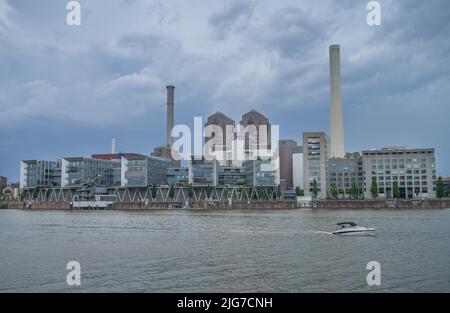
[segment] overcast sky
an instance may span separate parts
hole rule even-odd
[[[239,121],[243,113],[253,108],[267,116],[272,124],[280,124],[280,137],[300,140],[303,131],[329,131],[329,82],[328,45],[341,44],[345,143],[347,152],[392,145],[436,148],[438,175],[450,175],[450,2],[446,0],[381,0],[381,26],[367,26],[367,1],[341,0],[329,1],[269,0],[247,1],[197,0],[167,0],[155,1],[133,0],[80,0],[82,7],[82,26],[66,25],[66,0],[0,0],[0,175],[6,175],[12,181],[18,181],[20,159],[54,159],[66,156],[88,156],[92,153],[109,153],[111,136],[117,136],[118,151],[148,154],[155,146],[165,143],[165,85],[175,84],[175,122],[192,125],[194,115],[204,117],[219,110]]]

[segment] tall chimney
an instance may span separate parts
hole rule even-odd
[[[116,138],[114,137],[112,137],[111,148],[111,153],[114,154],[116,153]]]
[[[175,86],[170,85],[166,87],[167,89],[167,145],[170,146],[172,145],[172,139],[171,132],[174,125],[174,92]]]
[[[343,119],[341,97],[341,78],[340,55],[340,45],[331,45],[329,48],[330,72],[330,85],[331,101],[330,105],[331,123],[330,132],[331,130],[331,152],[330,154],[332,158],[343,158],[345,154],[344,143],[343,123]]]

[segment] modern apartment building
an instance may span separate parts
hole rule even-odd
[[[61,186],[61,160],[52,161],[38,160],[25,160],[21,161],[20,170],[20,189],[29,188],[45,188],[56,187]]]
[[[366,196],[371,198],[372,177],[375,177],[379,190],[379,198],[389,198],[393,197],[393,190],[394,182],[398,182],[401,198],[428,198],[435,197],[436,191],[436,174],[434,149],[408,149],[404,147],[388,147],[375,150],[366,150],[362,152],[366,179]]]
[[[345,158],[333,158],[329,159],[329,166],[328,170],[329,174],[329,181],[327,185],[328,191],[328,195],[331,196],[331,189],[334,184],[339,191],[343,191],[344,194],[348,195],[349,190],[354,182],[361,195],[365,192],[365,175],[362,157],[347,157]]]
[[[321,200],[327,198],[328,164],[330,154],[329,147],[329,140],[327,135],[323,132],[305,132],[303,135],[303,165],[305,196],[313,196],[313,183],[315,179],[319,190],[318,196]]]

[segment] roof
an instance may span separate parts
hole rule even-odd
[[[113,160],[121,159],[122,156],[126,158],[136,157],[140,157],[144,156],[136,153],[116,153],[114,154],[93,154],[91,157],[94,159]]]
[[[344,225],[348,224],[352,226],[357,226],[357,224],[353,222],[342,222],[340,223],[335,224],[338,225]]]

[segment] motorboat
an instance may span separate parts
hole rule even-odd
[[[336,231],[333,232],[333,234],[338,235],[374,235],[376,230],[375,228],[371,228],[359,226],[356,223],[352,222],[340,222],[342,223],[337,223],[337,227]]]

